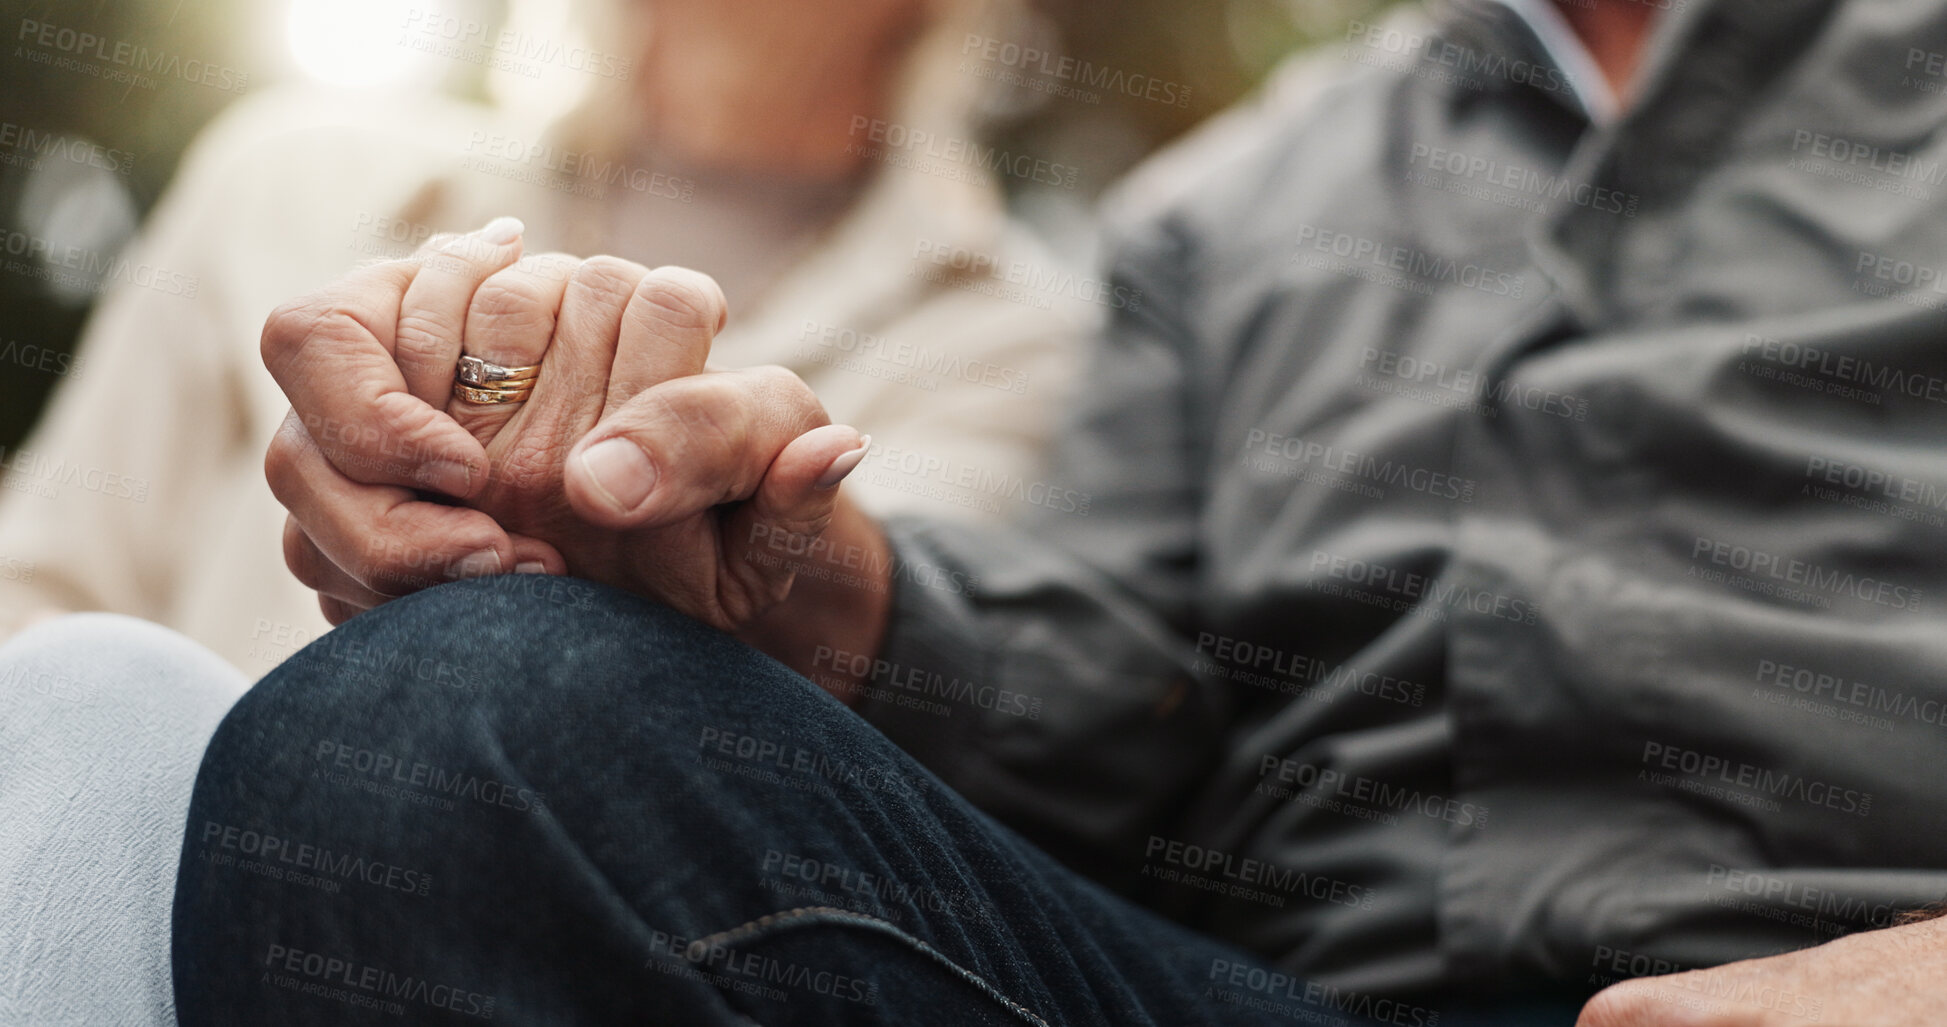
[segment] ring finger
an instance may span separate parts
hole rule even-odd
[[[530,367],[542,364],[554,333],[567,284],[579,261],[565,254],[552,253],[526,257],[486,278],[475,290],[465,315],[462,354],[510,368]],[[523,402],[482,402],[467,398],[454,389],[445,409],[484,445],[488,445],[521,408]]]
[[[410,392],[439,410],[446,407],[471,299],[482,281],[516,261],[520,254],[523,225],[514,218],[497,218],[477,232],[433,240],[416,258],[420,264],[401,301],[393,354]]]

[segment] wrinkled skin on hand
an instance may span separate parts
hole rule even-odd
[[[1742,961],[1708,969],[1623,982],[1601,992],[1585,1006],[1576,1027],[1807,1027],[1927,1027],[1947,1023],[1947,920],[1934,919],[1846,936],[1816,947],[1765,958]]]

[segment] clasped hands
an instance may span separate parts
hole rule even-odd
[[[367,266],[272,313],[261,340],[265,362],[294,405],[265,458],[270,487],[290,512],[283,541],[287,563],[335,624],[398,596],[448,580],[507,571],[578,575],[651,597],[725,631],[743,631],[791,593],[798,563],[764,552],[778,538],[799,540],[785,550],[802,552],[834,520],[861,522],[836,486],[861,460],[868,441],[850,426],[833,425],[807,385],[783,368],[718,371],[706,366],[711,340],[727,317],[722,293],[705,275],[677,268],[649,269],[614,257],[522,256],[519,222],[501,218],[477,232],[434,239],[412,258]],[[1578,1027],[1780,1027],[1791,1024],[1920,1025],[1947,1021],[1947,919],[1852,935],[1816,948],[1610,987],[1584,1008]],[[506,366],[541,365],[539,377],[525,402],[484,406],[453,397],[454,368],[463,352]],[[835,610],[842,602],[814,602],[787,618],[816,638],[868,626],[858,651],[871,651],[874,611]],[[773,649],[790,662],[788,638]]]
[[[262,333],[262,358],[294,406],[269,448],[265,467],[272,492],[290,513],[284,533],[285,560],[334,624],[399,596],[449,580],[504,572],[572,574],[650,596],[726,632],[743,629],[789,594],[796,565],[761,551],[779,538],[816,538],[840,504],[838,483],[863,457],[868,441],[850,426],[833,425],[810,388],[783,367],[717,370],[706,365],[712,340],[727,318],[723,294],[708,276],[678,268],[650,269],[615,257],[523,256],[520,222],[503,217],[470,234],[436,237],[411,258],[368,265],[273,312]],[[539,377],[524,402],[485,405],[454,396],[455,367],[463,353],[506,366],[540,365]]]

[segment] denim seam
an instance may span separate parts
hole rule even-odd
[[[767,915],[713,935],[692,941],[689,947],[691,951],[719,946],[730,948],[741,939],[760,934],[774,927],[788,929],[825,923],[841,923],[878,931],[895,937],[946,968],[1025,1022],[1041,1027],[1051,1027],[1047,1022],[1019,1003],[1012,1000],[981,976],[962,966],[931,945],[888,921],[842,908],[815,906],[795,908]]]

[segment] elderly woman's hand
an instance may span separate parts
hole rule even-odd
[[[771,551],[798,552],[824,529],[837,503],[836,485],[864,453],[864,440],[850,427],[831,425],[817,399],[797,377],[779,367],[717,372],[704,368],[711,340],[726,318],[723,297],[711,279],[679,268],[648,269],[616,258],[520,257],[519,223],[503,219],[476,233],[435,240],[411,259],[368,266],[271,314],[263,335],[264,359],[295,407],[266,456],[271,489],[291,513],[285,537],[286,560],[335,623],[389,599],[448,579],[507,571],[572,573],[642,593],[728,631],[745,626],[788,593],[796,564]],[[479,404],[454,393],[455,367],[463,353],[505,366],[541,366],[525,401]]]

